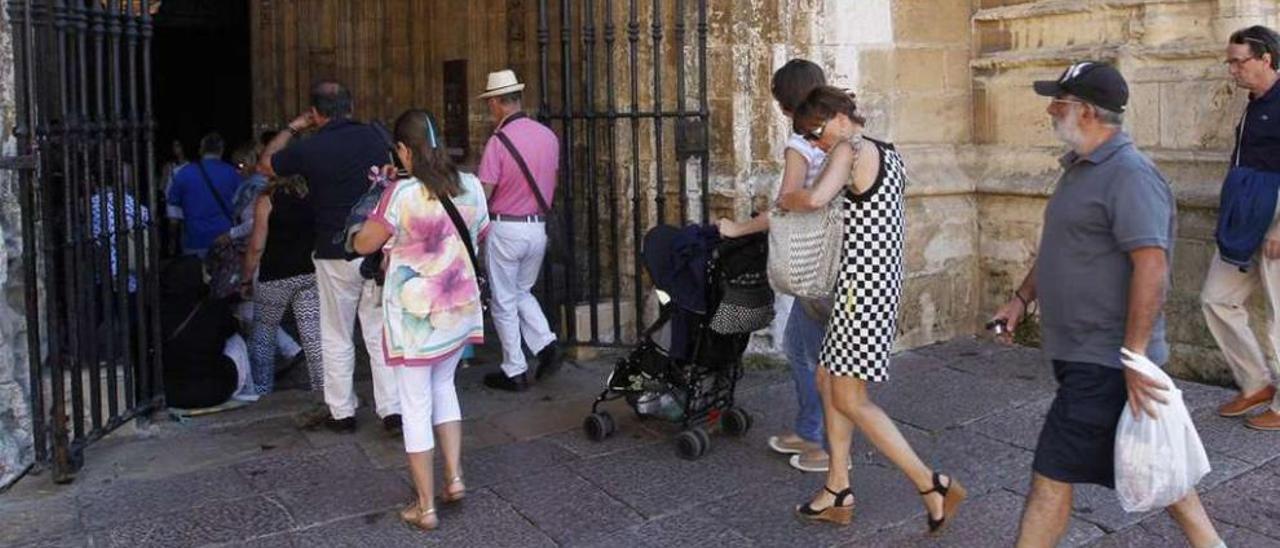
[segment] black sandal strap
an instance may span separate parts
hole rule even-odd
[[[824,485],[824,490],[835,497],[832,507],[841,507],[852,506],[852,502],[848,505],[842,504],[846,498],[853,499],[853,494],[851,488],[846,488],[838,492],[831,489]],[[798,507],[798,511],[803,514],[812,516],[820,514],[825,508],[821,510],[814,509],[809,502]]]
[[[933,488],[929,490],[918,492],[922,497],[933,493],[937,493],[944,497],[946,497],[950,487],[949,485],[945,486],[941,483],[941,474],[935,471],[932,476]]]

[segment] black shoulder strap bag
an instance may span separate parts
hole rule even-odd
[[[452,200],[449,196],[441,194],[439,198],[450,218],[459,236],[463,241],[472,265],[479,290],[482,309],[488,311],[489,289],[485,272],[479,264],[473,244],[471,233]]]
[[[511,122],[526,117],[523,113],[516,113],[507,119],[498,130],[495,135],[511,155],[520,169],[531,192],[535,198],[544,217],[544,225],[548,236],[547,255],[555,262],[560,262],[566,255],[564,235],[559,218],[552,209],[540,191],[528,166],[522,155],[512,141],[503,133],[502,128]]]
[[[193,162],[198,168],[202,176],[202,179],[208,190],[213,196],[220,207],[221,210],[233,227],[238,224],[233,215],[230,209],[220,194],[213,185],[212,180],[203,164],[203,160],[199,159]]]

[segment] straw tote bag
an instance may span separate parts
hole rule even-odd
[[[844,235],[842,199],[838,196],[821,208],[808,212],[786,211],[776,207],[770,211],[770,225],[768,267],[769,280],[775,291],[795,296],[817,299],[829,298],[833,294],[839,270]],[[853,166],[857,165],[857,153],[861,135],[851,139],[855,156]]]

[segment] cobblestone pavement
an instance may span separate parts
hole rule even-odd
[[[999,347],[964,339],[902,353],[896,358],[892,381],[872,391],[924,459],[965,482],[973,496],[942,539],[924,538],[924,511],[910,484],[862,439],[855,440],[854,488],[860,502],[853,525],[842,527],[800,523],[790,509],[821,487],[822,477],[798,473],[765,447],[765,439],[790,423],[795,398],[784,370],[750,371],[738,389],[739,402],[753,414],[756,423],[743,439],[713,434],[710,452],[697,462],[678,459],[670,439],[675,429],[654,421],[637,422],[625,406],[610,406],[621,431],[600,444],[588,441],[579,428],[616,355],[567,365],[558,376],[523,394],[496,393],[480,387],[481,366],[459,372],[465,417],[464,466],[469,492],[461,506],[440,508],[441,529],[425,534],[403,526],[394,512],[412,497],[399,439],[385,435],[367,408],[361,410],[359,431],[353,435],[298,431],[291,416],[308,403],[308,393],[286,390],[247,408],[182,422],[162,420],[143,430],[126,429],[91,447],[78,479],[68,486],[52,485],[47,474],[28,477],[0,496],[0,545],[35,546],[455,546],[1009,546],[1025,495],[1034,440],[1055,386],[1049,370],[1035,350]],[[1257,433],[1213,414],[1213,406],[1231,395],[1221,388],[1184,384],[1185,395],[1215,468],[1202,484],[1202,494],[1229,547],[1280,547],[1280,434]],[[1172,521],[1162,513],[1125,514],[1110,491],[1088,487],[1078,491],[1067,546],[1186,546]]]

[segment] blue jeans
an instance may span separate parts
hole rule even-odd
[[[798,410],[795,420],[794,430],[797,435],[806,441],[820,445],[824,444],[823,411],[821,399],[816,386],[816,368],[825,333],[825,323],[811,317],[804,311],[804,307],[798,300],[793,304],[784,333],[783,348],[789,363],[796,390]]]

